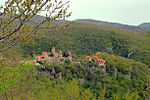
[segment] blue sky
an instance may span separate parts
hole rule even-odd
[[[93,19],[105,21],[121,23],[126,24],[134,25],[138,25],[144,22],[150,22],[150,0],[69,0],[71,1],[70,8],[71,6],[70,10],[73,12],[71,17],[69,18],[70,20],[81,19]],[[0,0],[0,4],[5,1],[6,0]]]

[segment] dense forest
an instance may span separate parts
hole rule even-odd
[[[138,26],[119,24],[120,23],[107,22],[89,19],[80,19],[72,21],[67,20],[72,14],[70,7],[70,2],[74,0],[1,0],[0,13],[0,100],[150,100],[150,34],[149,23],[144,23]],[[87,10],[90,15],[94,15],[93,13]],[[75,0],[77,5],[81,2]],[[42,14],[46,16],[38,15]]]
[[[73,23],[70,27],[64,30],[59,30],[56,32],[54,32],[44,27],[41,28],[40,31],[41,34],[39,36],[33,37],[34,41],[34,44],[29,44],[29,43],[22,46],[26,58],[28,56],[33,57],[34,53],[36,55],[41,53],[43,51],[48,51],[54,46],[58,49],[67,50],[71,50],[74,54],[78,55],[83,54],[81,55],[93,54],[99,51],[106,52],[110,54],[114,54],[117,55],[138,61],[139,61],[146,64],[150,66],[150,39],[149,32],[145,31],[146,32],[140,32],[126,31],[102,27],[90,24],[80,23]]]
[[[144,100],[148,99],[149,94],[148,85],[149,81],[150,69],[150,40],[149,31],[141,32],[127,31],[121,30],[102,27],[90,24],[82,23],[72,23],[70,27],[66,28],[63,30],[51,31],[48,27],[42,26],[38,35],[33,37],[31,42],[28,42],[24,44],[20,44],[7,51],[3,53],[0,60],[1,64],[1,69],[0,90],[0,98],[3,100],[7,100],[11,99],[18,100],[34,100],[32,99],[41,100],[71,100],[69,99],[78,100],[140,100]],[[42,62],[38,62],[42,66],[37,66],[33,64],[24,64],[28,61],[35,60],[35,56],[40,55],[43,51],[50,52],[52,47],[54,47],[58,50],[60,49],[63,51],[71,51],[75,62],[79,62],[82,64],[75,64],[65,60],[63,65],[58,63],[53,64],[46,61]],[[106,65],[105,67],[107,72],[103,72],[101,68],[98,68],[96,63],[92,61],[86,61],[84,57],[88,55],[91,56],[97,56],[105,60]],[[92,65],[98,69],[92,71],[90,70]],[[101,52],[97,55],[96,52]]]
[[[104,72],[100,69],[94,70],[95,71],[85,70],[91,68],[91,63],[94,66],[98,66],[93,62],[85,60],[85,56],[83,55],[78,56],[74,56],[75,61],[81,61],[85,63],[81,64],[74,64],[70,62],[65,62],[65,64],[52,64],[45,61],[40,64],[46,67],[42,68],[33,64],[24,64],[24,62],[32,60],[35,58],[29,59],[24,59],[23,63],[18,64],[20,62],[12,63],[7,62],[13,60],[5,60],[1,61],[2,66],[8,66],[1,69],[3,73],[1,77],[3,77],[1,81],[0,80],[0,85],[1,93],[7,93],[7,95],[0,95],[3,100],[7,97],[9,99],[20,100],[33,100],[31,99],[42,100],[44,99],[49,100],[71,100],[69,99],[78,100],[105,100],[103,99],[110,100],[144,100],[148,99],[149,92],[146,90],[147,86],[147,80],[149,73],[150,75],[150,70],[147,65],[139,62],[135,62],[134,60],[124,58],[124,57],[117,56],[106,53],[102,53],[90,55],[93,56],[98,56],[106,61],[106,72]],[[19,56],[13,57],[12,56],[9,58],[13,58],[14,62],[21,58]],[[52,78],[48,75],[55,70],[54,77]],[[62,76],[57,76],[60,72]],[[17,53],[19,54],[19,50]],[[12,55],[14,54],[9,54]]]

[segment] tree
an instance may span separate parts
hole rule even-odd
[[[3,4],[0,8],[0,52],[2,52],[10,48],[19,43],[26,41],[31,41],[31,36],[37,34],[38,32],[38,27],[39,29],[41,25],[46,23],[46,25],[51,25],[51,27],[49,28],[52,29],[57,29],[55,28],[59,26],[57,25],[52,25],[50,24],[54,21],[60,19],[66,20],[65,19],[71,16],[71,12],[67,12],[67,11],[69,7],[69,1],[57,0],[7,0],[4,6]],[[34,25],[29,25],[28,23],[32,21],[34,21],[33,18],[35,16],[41,13],[45,13],[45,18],[41,21],[36,22],[36,24]]]
[[[147,80],[147,85],[146,83],[147,88],[146,89],[148,93],[148,97],[147,95],[148,100],[150,99],[150,75],[148,75]]]

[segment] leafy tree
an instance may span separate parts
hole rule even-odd
[[[11,91],[11,93],[9,93],[10,94],[12,95],[12,91],[14,90],[13,87],[17,82],[18,80],[22,78],[23,75],[25,75],[26,71],[30,70],[30,68],[31,70],[33,65],[25,65],[27,66],[22,65],[15,67],[13,65],[13,67],[8,64],[8,60],[3,58],[1,58],[0,61],[1,62],[0,65],[0,94],[4,95],[6,99],[7,100],[9,100],[8,97],[7,93],[8,94],[8,90]],[[21,68],[24,68],[24,70],[21,70]]]
[[[99,100],[104,100],[105,98],[106,91],[106,87],[105,85],[103,89],[100,93],[100,97]]]
[[[7,0],[4,6],[3,4],[0,8],[0,52],[2,52],[21,42],[26,41],[31,41],[31,36],[37,34],[38,30],[39,27],[43,24],[51,25],[51,26],[51,29],[56,30],[58,25],[52,25],[50,24],[53,22],[58,19],[62,19],[64,20],[69,17],[71,16],[71,15],[70,11],[69,14],[67,11],[69,7],[69,1],[64,2],[63,0]],[[33,20],[34,16],[41,13],[45,13],[45,18],[41,21],[37,21],[35,25],[29,25],[28,23],[36,20]]]
[[[148,75],[147,80],[147,85],[146,83],[147,88],[146,89],[148,92],[148,96],[147,96],[149,100],[150,98],[150,75]]]

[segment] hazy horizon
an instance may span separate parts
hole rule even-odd
[[[70,6],[73,13],[70,19],[72,20],[79,19],[91,19],[103,21],[119,23],[131,25],[138,25],[146,22],[150,22],[150,12],[149,14],[150,6],[150,0],[108,0],[110,1],[106,0],[71,0],[71,4]]]
[[[72,11],[73,12],[71,17],[67,20],[85,19],[90,19],[102,21],[118,23],[132,25],[138,25],[146,22],[150,22],[150,12],[149,14],[150,6],[150,0],[114,0],[78,0],[69,0],[71,1],[70,6],[70,11]],[[1,0],[0,3],[0,5],[4,3],[5,0]]]

